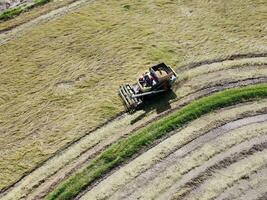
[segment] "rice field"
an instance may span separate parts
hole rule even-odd
[[[256,137],[252,134],[260,134],[255,131],[251,131],[251,135],[242,136],[242,128],[248,130],[248,127],[261,128],[256,122],[252,123],[248,126],[240,127],[230,131],[230,132],[225,131],[225,138],[220,134],[215,135],[214,132],[218,129],[211,127],[211,123],[218,124],[217,120],[224,124],[228,119],[217,117],[222,113],[218,111],[217,116],[213,114],[202,118],[202,120],[207,123],[201,123],[201,127],[195,127],[199,124],[200,120],[197,120],[181,131],[180,131],[140,156],[124,167],[120,169],[84,195],[83,199],[106,199],[108,196],[111,199],[138,199],[151,199],[157,196],[156,190],[159,194],[163,191],[167,189],[197,166],[201,166],[216,154],[232,146],[238,144],[238,142],[247,140],[251,137]],[[235,107],[228,110],[223,110],[223,115],[227,115],[237,109]],[[204,144],[199,143],[203,138],[207,138]],[[194,145],[187,144],[187,142],[193,140]],[[264,131],[266,124],[262,123]],[[241,106],[241,109],[246,107],[249,105]],[[212,129],[212,134],[207,131]],[[249,145],[244,145],[248,148],[249,148]],[[195,146],[200,146],[200,148]]]
[[[12,20],[0,24],[0,145],[1,156],[0,167],[0,199],[43,199],[70,178],[85,170],[103,152],[122,139],[129,138],[137,131],[145,129],[155,122],[180,110],[199,99],[227,89],[267,83],[267,61],[266,14],[267,4],[264,0],[206,1],[164,1],[160,0],[132,1],[98,0],[100,1],[76,1],[75,6],[71,6],[72,1],[50,3],[23,14]],[[257,172],[266,174],[266,99],[262,98],[228,107],[212,112],[168,133],[161,139],[149,144],[147,148],[138,150],[137,154],[123,162],[120,166],[106,172],[79,192],[77,198],[88,199],[228,199],[241,196],[234,193],[232,188],[239,188],[240,193],[250,186],[251,192],[243,193],[256,199],[266,196],[266,180],[257,176]],[[159,98],[152,104],[133,114],[124,113],[124,107],[116,93],[120,84],[134,82],[139,75],[150,66],[163,61],[174,68],[179,76],[172,94]],[[259,194],[253,196],[255,189]],[[57,12],[51,11],[58,8]]]

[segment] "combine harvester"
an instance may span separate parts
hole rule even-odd
[[[142,105],[145,98],[146,97],[161,93],[170,90],[177,78],[177,75],[174,70],[170,67],[163,63],[159,64],[149,68],[149,71],[145,73],[138,79],[137,83],[130,85],[128,84],[120,86],[119,93],[126,107],[127,111],[132,112],[140,108],[141,108]]]

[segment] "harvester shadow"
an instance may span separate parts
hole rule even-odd
[[[165,92],[154,96],[148,97],[143,100],[142,107],[139,109],[144,111],[143,113],[131,121],[131,124],[133,124],[140,120],[142,120],[147,114],[148,113],[152,111],[156,111],[157,114],[159,114],[171,108],[170,102],[178,97],[177,96],[172,90]]]

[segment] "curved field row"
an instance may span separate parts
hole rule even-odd
[[[187,198],[187,194],[197,189],[200,184],[205,181],[209,182],[208,178],[212,175],[213,171],[219,170],[225,168],[230,165],[240,160],[241,160],[257,151],[261,151],[267,148],[266,141],[266,135],[257,138],[253,138],[249,141],[244,142],[235,146],[216,156],[208,161],[202,165],[191,171],[183,176],[182,180],[180,180],[169,189],[160,195],[159,199],[174,199]]]
[[[148,192],[150,187],[157,184],[155,180],[159,180],[158,176],[165,177],[173,177],[168,180],[171,185],[171,179],[176,177],[170,174],[175,173],[178,163],[190,160],[189,156],[191,156],[187,154],[193,154],[207,146],[213,145],[214,141],[220,140],[223,138],[216,138],[219,137],[228,137],[223,135],[230,131],[229,128],[234,129],[238,126],[242,126],[242,121],[246,123],[254,123],[248,119],[243,120],[238,120],[232,123],[232,122],[210,131],[192,142],[182,147],[171,155],[166,158],[162,159],[160,162],[132,181],[115,194],[111,199],[121,199],[129,197],[140,194],[143,189],[140,188],[146,188]],[[243,149],[247,148],[255,143],[255,141],[253,142],[245,143],[228,151],[223,153],[222,155],[218,155],[213,161],[209,159],[209,165],[215,163],[219,160]],[[180,186],[186,179],[192,178],[192,173],[190,171],[191,175],[183,172],[183,178],[178,183]],[[163,195],[162,199],[167,199],[170,195],[171,191],[176,191],[176,187],[175,183],[171,188],[166,195]],[[164,181],[162,181],[157,189],[158,193],[160,193],[159,189],[162,187],[167,187],[167,184],[164,185]],[[261,141],[257,139],[256,143]],[[175,167],[174,171],[170,170]],[[201,166],[203,170],[204,166]],[[187,162],[187,167],[189,165]],[[220,148],[220,146],[217,147]],[[219,149],[216,150],[219,151]],[[207,157],[207,155],[204,156]],[[168,170],[168,172],[165,171]],[[150,184],[150,186],[147,185]]]
[[[203,89],[204,88],[210,88],[215,85],[222,85],[222,86],[228,83],[251,79],[252,80],[257,77],[265,77],[267,73],[267,65],[262,65],[264,66],[252,66],[233,69],[229,69],[208,73],[210,74],[201,74],[187,81],[182,85],[181,85],[177,91],[177,96],[182,96],[180,97],[186,96],[195,92]]]
[[[224,191],[225,192],[215,199],[220,200],[240,199],[246,199],[244,198],[251,199],[255,199],[251,197],[255,193],[258,195],[262,194],[267,191],[267,166],[264,167],[264,168],[254,173],[249,176],[247,176],[240,180],[233,186]]]
[[[60,167],[65,165],[65,163],[69,162],[74,156],[78,156],[86,149],[85,145],[87,145],[87,148],[91,146],[93,146],[98,143],[99,139],[101,140],[106,138],[106,136],[102,134],[102,135],[98,132],[101,132],[105,134],[113,135],[113,137],[111,141],[108,142],[116,141],[117,137],[114,137],[114,132],[109,130],[111,129],[109,125],[106,130],[105,127],[104,129],[100,131],[96,131],[95,133],[89,135],[86,140],[82,140],[76,147],[73,148],[77,149],[77,152],[73,151],[73,149],[69,151],[69,154],[65,154],[61,159],[56,158],[57,161],[55,163],[55,160],[51,161],[51,162],[54,166],[50,168],[48,173],[52,173],[57,170],[56,166]],[[127,132],[116,129],[119,125],[123,128],[121,130],[126,129],[121,125],[124,123],[128,126],[130,121],[137,116],[131,116],[127,118],[125,119],[127,120],[122,120],[120,124],[120,121],[119,124],[116,128],[116,122],[114,125],[116,131],[115,132],[123,134],[127,133]],[[31,187],[32,184],[34,184],[34,181],[38,181],[37,177],[33,174],[32,179],[27,183],[27,187]],[[87,156],[81,157],[81,162],[84,162],[84,160],[88,159],[88,155],[90,156],[92,155],[92,150],[91,152],[87,154]],[[68,174],[64,171],[62,172],[66,175]],[[47,173],[46,171],[45,174],[46,178],[47,177]],[[97,135],[98,139],[93,135]],[[48,185],[53,186],[49,182]],[[252,63],[254,59],[251,59]],[[232,61],[232,64],[236,63]],[[239,61],[237,65],[240,65]],[[106,146],[105,142],[103,146]],[[71,166],[71,167],[73,171],[73,166]],[[42,170],[47,171],[47,169]],[[108,132],[106,131],[108,128]],[[25,186],[23,189],[25,190]],[[57,163],[59,163],[61,164],[57,164]],[[263,74],[265,73],[264,71]]]
[[[111,126],[104,127],[104,129],[100,131],[93,132],[90,136],[97,135],[99,139],[94,137],[94,143],[98,142],[105,139],[100,133],[108,134],[112,136],[111,140],[104,141],[102,145],[98,143],[96,150],[89,150],[86,154],[85,152],[79,161],[73,161],[77,163],[71,166],[72,171],[75,166],[76,170],[87,159],[93,156],[91,152],[95,152],[106,146],[112,142],[116,141],[120,137],[129,133],[133,130],[135,130],[139,127],[144,125],[141,123],[146,124],[149,119],[149,121],[158,115],[153,114],[147,117],[142,119],[139,123],[135,123],[134,125],[130,125],[131,121],[133,121],[141,115],[142,115],[142,111],[141,113],[136,113],[136,114],[132,116],[127,116],[129,115],[124,116],[118,120],[114,121],[115,126],[113,130],[112,121]],[[59,181],[58,176],[62,176],[61,177],[68,175],[68,171],[60,172],[60,175],[57,175],[52,178],[52,181],[47,181],[46,184],[43,184],[44,186],[37,189],[37,192],[36,192],[28,198],[34,197],[40,193],[44,195],[46,191],[50,188],[54,187],[54,183]],[[188,98],[183,99],[183,95],[179,96],[180,101],[178,101],[178,104],[176,103],[171,104],[171,107],[176,107],[177,105],[181,105],[186,104],[192,100],[211,93],[211,90],[206,92],[200,89],[194,89],[201,91],[203,94],[197,95],[192,92],[192,95]],[[267,81],[267,79],[263,78],[257,78],[254,80],[250,80],[246,83],[245,81],[243,85],[254,84]],[[243,61],[245,62],[239,61],[236,64],[236,66],[239,66],[249,61],[253,63],[253,59],[247,59]],[[257,65],[265,63],[266,59],[262,58],[256,60]],[[227,88],[227,83],[225,88],[215,87],[212,89],[218,89],[218,91]],[[217,66],[213,66],[213,70],[214,72]],[[238,87],[234,83],[232,87]],[[218,83],[214,82],[212,83],[216,85]],[[187,84],[186,80],[183,84]],[[267,69],[264,66],[263,69]],[[265,73],[263,71],[261,75]],[[184,96],[188,96],[185,93]],[[86,145],[89,147],[90,149],[90,145]],[[242,81],[240,81],[240,86]],[[232,64],[235,64],[233,61]],[[235,80],[234,78],[231,80]],[[72,157],[67,157],[70,158]]]
[[[222,169],[218,171],[215,170],[211,177],[206,181],[200,185],[198,189],[192,192],[193,193],[189,195],[185,198],[194,199],[213,199],[217,196],[221,194],[226,188],[232,185],[237,181],[242,178],[242,177],[247,176],[256,171],[261,169],[261,168],[266,166],[267,162],[267,151],[266,149],[264,150],[256,153],[238,162],[231,165],[225,169]]]
[[[153,197],[148,195],[156,195],[156,191],[160,192],[165,187],[172,185],[178,177],[194,168],[226,148],[232,146],[240,140],[239,142],[246,140],[247,138],[240,137],[240,133],[235,140],[228,140],[227,136],[220,135],[221,130],[225,127],[227,127],[227,124],[217,129],[216,128],[209,133],[203,127],[210,128],[210,124],[216,124],[216,120],[224,122],[219,116],[228,116],[231,111],[234,113],[235,109],[229,111],[218,112],[217,115],[212,114],[209,116],[199,120],[194,121],[183,130],[178,132],[155,147],[151,149],[112,175],[95,187],[84,196],[84,200],[89,197],[93,199],[104,199],[120,188],[121,189],[118,193],[114,195],[114,199],[120,199],[127,198],[134,199],[142,197],[144,199],[149,199]],[[213,147],[208,143],[216,138],[216,131],[218,131],[217,135],[219,141],[223,136],[228,143],[220,143],[221,147],[219,148],[218,144]],[[194,145],[190,145],[192,139],[193,144],[198,144],[199,141],[204,140],[200,147],[195,147]],[[164,157],[173,152],[169,159]],[[155,165],[158,161],[163,162],[163,164]],[[133,179],[144,172],[144,174],[134,180]],[[252,132],[251,137],[255,134],[259,134],[259,133]],[[234,137],[230,132],[228,137]],[[243,125],[236,123],[236,127]],[[204,136],[197,137],[197,133]],[[261,125],[266,128],[266,123]],[[184,140],[189,137],[190,141]],[[129,185],[124,186],[128,181]],[[202,127],[197,127],[198,123]],[[229,130],[225,130],[226,134]],[[192,137],[196,137],[195,141]],[[162,177],[169,177],[165,179]],[[174,151],[178,148],[177,152]],[[173,175],[177,172],[176,176]],[[250,122],[248,119],[248,125]],[[235,127],[233,124],[233,130]]]
[[[197,187],[204,181],[208,182],[211,175],[212,177],[212,172],[217,170],[217,171],[221,169],[226,168],[230,165],[241,160],[255,152],[255,148],[258,151],[262,151],[263,148],[266,148],[266,135],[265,137],[257,138],[250,142],[246,142],[242,143],[229,151],[228,150],[220,155],[216,156],[205,163],[202,166],[195,169],[186,174],[183,175],[183,178],[186,178],[190,180],[190,181],[186,183],[184,187],[177,189],[176,194],[173,190],[172,192],[168,191],[161,194],[158,192],[152,196],[156,196],[156,199],[177,199],[188,198],[186,195],[192,191],[197,190]],[[178,183],[173,186],[177,186],[179,182],[180,187],[184,182],[184,179],[180,181],[179,179]],[[234,149],[236,150],[231,152],[232,154],[229,152]],[[172,190],[176,187],[171,187]],[[239,150],[243,150],[240,153]],[[227,155],[229,157],[223,157]],[[189,179],[190,176],[192,180]]]
[[[242,195],[236,198],[238,200],[244,199],[259,200],[265,200],[267,197],[267,182],[266,180],[262,182],[261,182],[257,185],[255,185],[249,189],[245,191]],[[264,169],[266,169],[267,167],[266,165]],[[259,175],[258,178],[259,179],[260,179]],[[265,174],[264,174],[265,176],[267,175]],[[260,171],[261,173],[261,170]]]
[[[143,125],[139,121],[133,125],[129,124],[144,113],[139,112],[134,115],[125,115],[116,119],[106,126],[90,134],[64,151],[54,158],[49,161],[19,182],[10,193],[17,198],[24,197],[30,192],[34,194],[26,198],[36,198],[44,195],[59,182],[75,170],[82,167],[83,163],[87,161],[91,157],[104,148],[124,135]],[[186,104],[192,100],[211,93],[217,91],[230,87],[242,86],[241,85],[243,79],[244,85],[266,82],[265,77],[267,70],[266,66],[267,60],[263,56],[258,58],[245,58],[233,61],[226,61],[219,63],[204,65],[195,69],[191,67],[191,70],[180,73],[180,77],[182,84],[180,84],[178,96],[180,100],[171,104],[171,107],[175,107]],[[158,115],[155,113],[141,120],[145,124]],[[197,85],[192,85],[194,79],[203,80],[202,83]],[[31,189],[35,187],[41,184],[43,185],[34,192]],[[235,76],[231,74],[239,70],[242,72]],[[205,78],[208,73],[212,74],[209,79]],[[213,76],[221,78],[212,81]],[[50,180],[43,182],[52,175],[53,175]],[[226,84],[236,81],[237,84]],[[222,72],[225,76],[220,76]],[[201,94],[194,94],[198,92]],[[69,162],[70,164],[66,166]]]
[[[78,174],[71,177],[57,188],[47,199],[69,199],[75,196],[91,183],[109,170],[117,166],[147,146],[149,146],[157,139],[161,138],[169,132],[177,128],[181,127],[181,125],[198,117],[215,109],[229,105],[237,101],[238,102],[253,97],[260,95],[259,97],[264,97],[265,92],[265,88],[259,87],[248,87],[241,89],[230,90],[214,95],[202,99],[190,104],[182,109],[156,122],[126,139],[120,140],[102,153],[88,165],[88,167]]]
[[[97,0],[86,4],[73,12],[69,12],[45,23],[37,23],[23,30],[19,37],[10,37],[8,41],[0,46],[0,105],[0,118],[1,128],[0,144],[1,148],[0,177],[0,186],[1,192],[9,188],[4,195],[8,193],[23,182],[28,174],[43,165],[44,161],[55,155],[60,156],[60,152],[76,140],[86,135],[123,110],[123,106],[120,102],[116,92],[120,84],[131,82],[150,65],[163,61],[172,66],[184,65],[192,62],[214,58],[216,62],[228,59],[237,59],[241,60],[245,57],[253,57],[266,56],[266,49],[265,26],[262,22],[265,16],[261,14],[266,5],[252,0],[240,1],[233,1],[223,4],[203,0],[195,2],[177,1],[135,1]],[[243,72],[240,77],[236,76],[229,79],[216,80],[216,84],[209,84],[213,91],[208,91],[207,85],[202,85],[206,89],[201,95],[207,94],[230,87],[236,87],[265,81],[265,73],[262,64],[259,68],[260,73],[254,73],[254,77],[250,77]],[[19,196],[25,197],[49,177],[61,168],[79,157],[79,152],[49,171],[43,172],[40,176],[36,174],[26,187],[19,187]],[[91,144],[80,151],[82,153],[99,144]],[[160,112],[167,109],[166,104],[155,112]],[[249,73],[252,69],[247,66],[245,70]],[[178,98],[183,95],[176,89]],[[228,13],[227,18],[224,11],[226,5]],[[154,109],[161,107],[153,106],[147,113]],[[95,153],[91,152],[89,158],[93,158]],[[96,151],[106,149],[104,145]],[[190,88],[192,96],[195,88]],[[11,188],[19,180],[23,181]],[[229,75],[235,69],[229,69]],[[234,54],[234,57],[227,57]]]

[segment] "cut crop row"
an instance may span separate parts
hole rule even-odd
[[[165,135],[169,132],[176,129],[193,120],[207,113],[220,108],[236,104],[241,102],[253,100],[267,97],[267,85],[265,84],[237,89],[232,89],[207,97],[203,98],[192,103],[180,110],[171,114],[168,116],[153,123],[147,127],[139,131],[127,138],[121,140],[114,144],[109,148],[107,149],[92,161],[88,167],[81,172],[74,175],[58,186],[46,199],[71,199],[78,195],[82,191],[86,189],[91,183],[113,168],[121,164],[142,149],[149,146],[155,141]]]

